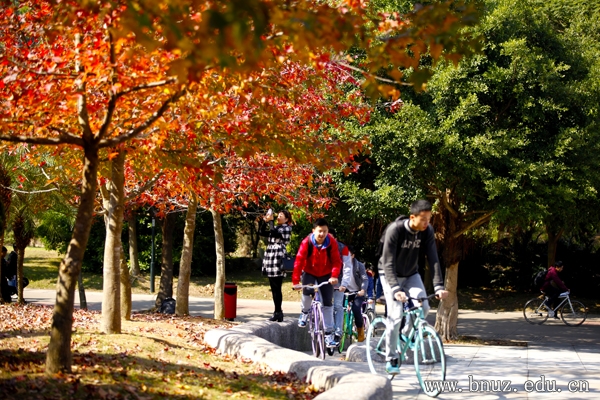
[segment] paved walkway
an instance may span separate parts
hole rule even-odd
[[[446,345],[447,363],[447,390],[438,397],[442,399],[476,398],[490,399],[600,399],[600,316],[590,315],[581,327],[567,327],[560,321],[548,321],[543,325],[529,325],[520,312],[485,312],[468,310],[459,312],[458,330],[460,334],[489,339],[528,341],[528,347],[503,346]],[[394,398],[411,399],[429,398],[421,392],[412,365],[403,365],[401,374],[393,380]],[[237,316],[236,321],[265,320],[272,311],[272,302],[268,300],[254,300],[238,299]],[[194,315],[212,316],[214,303],[212,298],[190,298],[190,312]],[[55,291],[25,289],[25,297],[27,301],[40,304],[54,304]],[[133,311],[149,309],[154,303],[155,295],[133,295]],[[86,292],[88,307],[93,310],[100,310],[102,293],[96,292]],[[295,318],[299,311],[299,302],[284,302],[283,309],[286,317]],[[369,372],[366,363],[349,363],[358,371]],[[433,311],[429,319],[433,322]],[[76,308],[80,304],[76,298]]]

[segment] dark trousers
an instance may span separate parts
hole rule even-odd
[[[548,305],[553,309],[560,303],[559,295],[563,292],[561,290],[550,285],[544,292],[549,299],[548,301]]]
[[[2,297],[4,301],[10,303],[11,301],[11,288],[8,284],[8,282],[5,277],[1,277],[0,280],[0,289],[2,293]]]
[[[274,312],[282,312],[282,288],[283,276],[278,277],[269,277],[269,281],[273,298],[274,305],[275,309]]]
[[[326,307],[333,307],[333,292],[334,290],[332,284],[328,284],[320,287],[319,290],[322,304]],[[312,284],[319,284],[330,279],[331,274],[319,277],[314,276],[303,272],[301,280],[303,285]],[[314,296],[314,289],[303,288],[303,294],[307,296]]]
[[[357,328],[364,328],[364,322],[362,316],[362,305],[364,301],[364,297],[360,297],[355,295],[349,297],[349,301],[351,305],[354,318],[355,324]]]

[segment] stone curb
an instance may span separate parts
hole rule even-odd
[[[298,328],[295,320],[288,319],[281,323],[269,322],[254,322],[248,323],[228,329],[216,329],[206,332],[204,340],[208,345],[225,354],[240,356],[265,365],[274,370],[286,373],[294,373],[301,379],[305,379],[316,388],[326,391],[315,398],[322,400],[346,398],[350,392],[353,399],[362,400],[392,399],[392,389],[390,381],[383,377],[370,374],[357,372],[347,367],[347,361],[320,360],[301,352],[310,350],[310,338],[306,329]]]

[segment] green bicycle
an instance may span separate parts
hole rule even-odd
[[[358,292],[345,292],[344,295],[344,301],[343,305],[344,309],[343,331],[338,350],[341,353],[345,348],[346,342],[349,346],[353,340],[358,338],[358,333],[356,330],[354,323],[354,317],[352,309],[352,304],[350,299],[355,297]],[[363,327],[367,328],[369,325],[368,319],[366,315],[362,314],[363,323]]]
[[[444,381],[446,376],[446,360],[442,340],[436,331],[427,323],[421,306],[411,306],[406,302],[404,315],[400,323],[409,324],[406,328],[401,327],[399,336],[394,339],[401,361],[406,361],[409,351],[412,351],[415,370],[420,386],[428,396],[435,397],[441,392],[440,388],[435,385],[428,385],[428,381]],[[379,374],[393,379],[395,375],[387,373],[385,369],[386,358],[385,353],[386,342],[390,339],[386,335],[387,318],[378,317],[370,324],[367,336],[367,358],[370,371],[374,374]],[[433,298],[435,294],[426,297],[416,298],[409,299],[421,302]]]

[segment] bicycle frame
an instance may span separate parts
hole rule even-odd
[[[446,363],[442,340],[437,333],[427,322],[421,304],[404,310],[404,316],[408,325],[403,327],[395,338],[391,338],[389,345],[395,345],[401,360],[406,361],[408,350],[412,350],[413,361],[418,381],[425,394],[434,397],[441,393],[439,389],[429,387],[426,383],[430,380],[445,381]],[[378,317],[371,323],[367,336],[367,362],[372,373],[387,376],[389,380],[394,378],[395,373],[388,373],[387,367],[383,369],[383,363],[385,363],[387,335],[390,327],[387,318]],[[421,302],[436,296],[434,294],[427,297],[412,299]],[[394,321],[399,325],[402,323]],[[405,331],[406,335],[401,332]]]
[[[553,308],[548,304],[549,296],[545,295],[528,300],[524,305],[523,312],[526,321],[532,324],[543,324],[551,314],[558,319],[559,313],[562,320],[566,325],[573,326],[579,326],[587,319],[587,307],[579,301],[571,299],[569,292],[564,292],[559,294],[558,298],[562,298],[562,300],[557,306]]]
[[[355,334],[353,331],[354,317],[350,300],[350,296],[354,296],[358,293],[356,292],[344,293],[344,298],[343,307],[344,313],[342,331],[342,335],[338,349],[340,353],[344,347],[347,338],[351,343],[352,338]]]
[[[302,289],[306,288],[313,289],[314,293],[312,297],[311,306],[308,313],[309,331],[311,338],[313,351],[313,355],[318,358],[325,359],[325,350],[324,339],[325,329],[322,310],[322,306],[319,294],[320,293],[319,288],[329,283],[327,280],[317,285],[310,284],[308,285],[298,285],[294,287],[297,289]]]
[[[565,293],[561,293],[558,297],[563,299],[552,311],[556,312],[558,310],[562,307],[565,302],[568,302],[569,306],[572,307],[572,302],[571,304],[570,296],[569,292],[563,292]],[[547,296],[545,296],[545,301],[546,301],[550,298]],[[547,307],[551,309],[549,306]]]

